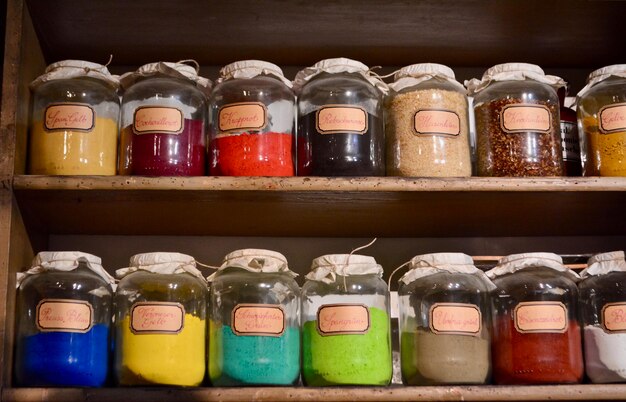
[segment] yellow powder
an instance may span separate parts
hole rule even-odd
[[[118,128],[118,121],[108,118],[96,117],[94,127],[90,132],[63,130],[45,131],[42,121],[33,122],[30,132],[30,174],[56,175],[116,175]]]
[[[585,167],[585,175],[590,176],[626,176],[626,131],[605,134],[601,133],[598,127],[598,120],[592,116],[584,117],[583,125],[587,143],[587,161]]]
[[[122,336],[117,343],[117,347],[121,348],[121,371],[118,375],[120,384],[125,385],[143,385],[154,384],[188,386],[199,386],[203,380],[205,373],[206,322],[191,314],[186,314],[184,320],[184,329],[177,334],[133,334],[130,329],[129,316],[126,316],[122,322]]]

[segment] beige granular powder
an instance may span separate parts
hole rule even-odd
[[[471,166],[466,96],[461,93],[438,89],[426,89],[397,94],[387,104],[387,124],[386,128],[387,144],[387,174],[391,176],[436,177],[464,177],[471,176]],[[429,113],[436,111],[452,112],[458,116],[458,134],[446,134],[418,133],[415,126],[415,116],[418,111]]]

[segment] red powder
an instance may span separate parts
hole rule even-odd
[[[497,319],[494,324],[494,330],[492,342],[493,366],[493,376],[495,384],[532,384],[577,383],[581,382],[583,375],[583,362],[580,327],[576,321],[570,321],[568,330],[563,333],[521,333],[516,330],[513,318],[508,316]]]
[[[210,170],[210,175],[227,176],[294,176],[295,172],[294,164],[292,155],[293,135],[289,133],[268,132],[260,134],[252,134],[246,133],[238,135],[230,135],[217,138],[212,140],[210,146],[211,163]]]

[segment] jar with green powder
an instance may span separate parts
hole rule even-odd
[[[300,292],[294,277],[298,275],[289,270],[286,258],[278,252],[258,249],[244,249],[229,253],[216,273],[209,278],[211,284],[209,318],[209,359],[208,372],[212,385],[217,386],[275,385],[293,385],[299,380],[300,368],[300,330],[299,326]]]
[[[489,382],[491,371],[490,334],[490,293],[495,287],[482,271],[475,267],[470,256],[460,253],[435,253],[415,256],[409,264],[410,270],[401,278],[398,292],[400,317],[399,321],[401,364],[403,383],[410,385],[483,384]]]
[[[134,255],[130,261],[130,267],[118,270],[116,274],[120,280],[115,298],[115,312],[116,334],[114,359],[115,374],[119,385],[150,385],[199,386],[205,377],[206,359],[206,314],[207,288],[205,280],[197,268],[193,257],[177,253],[149,253]]]
[[[383,269],[373,257],[350,254],[323,255],[313,261],[311,272],[306,276],[307,280],[302,289],[302,370],[304,382],[310,386],[358,385],[389,385],[392,375],[389,309],[389,294],[386,283],[382,279]]]

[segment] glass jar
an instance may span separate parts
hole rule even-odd
[[[40,175],[115,175],[117,166],[118,121],[120,110],[120,102],[117,93],[119,82],[117,78],[111,75],[106,67],[100,64],[76,60],[67,60],[48,65],[44,74],[31,83],[33,94],[33,108],[30,122],[29,155],[29,173]]]
[[[197,386],[204,380],[206,364],[206,313],[207,291],[206,283],[200,272],[196,269],[193,257],[176,253],[148,253],[133,256],[130,261],[130,267],[118,270],[116,274],[120,279],[115,297],[115,314],[116,330],[114,364],[117,381],[121,385],[152,385]]]
[[[291,89],[292,83],[285,78],[281,69],[272,63],[255,60],[247,60],[229,64],[220,70],[220,76],[211,96],[210,107],[210,174],[221,176],[295,176],[294,157],[295,96]]]
[[[578,125],[580,136],[584,176],[626,176],[626,64],[609,66],[596,70],[589,75],[586,86],[578,95],[577,107]]]
[[[567,176],[582,176],[582,165],[580,153],[580,144],[577,126],[577,121],[576,112],[568,107],[564,104],[568,89],[566,85],[558,89],[558,93],[560,108],[560,127],[563,155],[564,174]]]
[[[495,384],[527,384],[580,383],[583,376],[583,361],[580,329],[577,312],[578,291],[575,282],[578,278],[577,274],[562,265],[562,259],[557,255],[549,253],[529,253],[512,255],[502,258],[496,267],[486,273],[497,287],[492,297],[493,311],[492,353],[493,357],[493,376]]]
[[[554,76],[546,76],[541,68],[535,65],[519,63],[509,63],[494,66],[486,71],[481,81],[473,80],[466,82],[470,93],[474,98],[474,108],[477,142],[477,168],[479,176],[559,176],[563,175],[560,129],[559,104],[555,86],[563,85],[563,81]]]
[[[372,257],[342,254],[319,257],[312,262],[312,271],[306,276],[307,280],[302,288],[302,373],[305,384],[312,386],[353,385],[388,385],[392,377],[392,366],[389,309],[389,293],[386,285],[382,278],[383,269]]]
[[[357,61],[342,58],[324,60],[298,73],[294,84],[299,88],[298,111],[297,172],[299,176],[385,176],[383,111],[383,93],[380,88],[386,88],[385,84],[377,77],[370,74],[367,66]]]
[[[135,72],[126,74],[121,77],[122,86],[125,90],[122,102],[119,172],[123,175],[168,176],[201,176],[205,174],[206,164],[207,99],[201,88],[209,86],[208,80],[198,76],[195,67],[180,63],[159,62],[145,65]]]
[[[490,335],[491,325],[491,307],[489,293],[494,287],[481,271],[475,267],[470,256],[459,253],[439,253],[416,256],[411,260],[410,269],[400,280],[399,290],[400,336],[401,363],[403,382],[409,385],[474,384],[484,384],[489,381],[491,370]]]
[[[112,294],[113,278],[102,268],[100,258],[82,252],[39,252],[35,258],[29,271],[18,275],[17,314],[15,360],[15,377],[17,385],[33,387],[98,387],[104,385],[108,375]]]
[[[626,382],[626,263],[623,250],[595,255],[588,260],[588,267],[580,274],[584,279],[579,285],[581,317],[584,334],[585,365],[587,377],[594,383],[603,383]]]
[[[298,275],[289,270],[287,261],[282,254],[268,250],[246,249],[232,252],[226,256],[220,268],[211,278],[210,318],[209,325],[209,361],[208,372],[213,386],[270,385],[293,385],[299,380],[300,366],[299,287],[293,278]]]
[[[387,168],[387,175],[394,176],[447,177],[469,177],[472,172],[468,121],[468,102],[465,88],[455,80],[454,72],[448,67],[438,64],[415,64],[401,69],[395,74],[394,83],[390,85],[392,91],[386,102]]]

